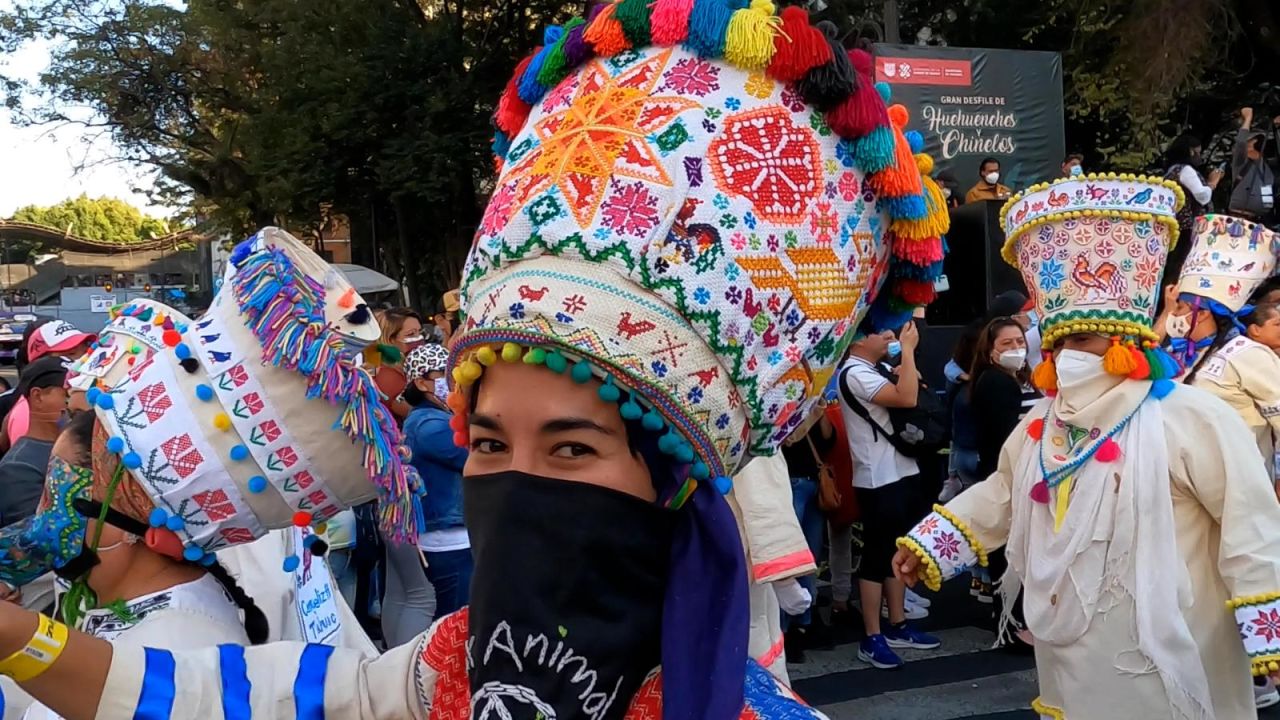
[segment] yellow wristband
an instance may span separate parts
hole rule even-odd
[[[0,675],[5,675],[20,683],[37,677],[47,670],[59,657],[67,644],[69,632],[65,625],[41,614],[39,618],[37,630],[25,647],[0,661]]]

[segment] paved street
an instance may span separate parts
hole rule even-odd
[[[806,663],[788,666],[796,692],[836,720],[949,720],[967,717],[974,720],[1039,720],[1029,707],[1037,692],[1033,658],[990,649],[993,636],[984,623],[984,607],[968,595],[968,585],[957,581],[944,586],[941,596],[935,598],[930,617],[918,624],[943,639],[942,647],[933,651],[901,651],[907,667],[896,671],[875,671],[856,659],[855,630],[845,630],[834,651],[810,651]],[[1260,712],[1260,720],[1280,720],[1280,706]]]

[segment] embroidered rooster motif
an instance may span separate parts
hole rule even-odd
[[[1083,290],[1081,304],[1100,304],[1117,298],[1123,294],[1126,286],[1125,279],[1115,264],[1107,261],[1100,262],[1096,267],[1091,267],[1086,253],[1079,253],[1071,274],[1072,281]]]
[[[1051,188],[1048,200],[1049,206],[1057,208],[1065,207],[1070,201],[1070,197],[1065,193],[1055,193]]]
[[[631,312],[623,312],[620,316],[617,326],[618,335],[628,340],[631,340],[638,336],[654,330],[656,326],[653,322],[646,320],[639,320],[633,321]]]

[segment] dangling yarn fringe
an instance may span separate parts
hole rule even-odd
[[[650,26],[652,41],[659,46],[668,47],[683,43],[688,38],[689,22],[694,6],[694,0],[657,0],[653,5],[653,11],[650,18]]]
[[[536,54],[542,49],[538,48],[535,53],[526,57],[517,65],[513,74],[500,98],[494,114],[494,122],[498,129],[506,133],[508,137],[515,137],[523,127],[531,110],[531,106],[519,98],[519,83]]]
[[[495,134],[494,139],[491,146],[493,154],[500,159],[504,159],[509,151],[510,147],[510,140],[506,133],[499,130]]]
[[[562,47],[566,70],[567,72],[577,68],[593,57],[593,51],[590,45],[585,41],[584,34],[587,26],[585,22],[574,25],[572,21],[566,25],[567,32]]]
[[[573,66],[568,65],[565,47],[571,35],[571,31],[586,24],[583,19],[575,17],[566,24],[560,36],[546,53],[545,58],[537,75],[538,84],[548,89],[556,86],[569,72]]]
[[[874,129],[868,134],[854,141],[854,156],[856,165],[867,173],[876,173],[884,170],[892,165],[895,149],[895,139],[892,128],[885,125]]]
[[[563,34],[563,29],[558,26],[549,26],[544,32],[544,43],[542,47],[535,55],[519,81],[518,90],[520,99],[530,105],[535,104],[545,93],[548,87],[539,83],[538,76],[547,56],[555,44],[559,41]]]
[[[762,70],[768,66],[775,51],[774,37],[780,23],[779,19],[775,16],[775,6],[772,0],[751,0],[749,7],[735,11],[732,15],[726,31],[724,56],[727,61],[741,68],[749,70]]]
[[[695,0],[688,27],[688,37],[685,44],[687,48],[701,57],[709,59],[722,57],[726,36],[733,11],[741,7],[746,7],[746,3],[735,0]]]
[[[1058,388],[1057,384],[1056,369],[1052,356],[1048,356],[1034,369],[1032,379],[1036,387],[1045,392],[1056,391]]]
[[[937,297],[933,282],[928,282],[905,279],[897,279],[894,284],[894,292],[897,297],[908,304],[916,306],[924,306],[934,301]]]
[[[920,195],[908,195],[899,197],[881,197],[878,204],[886,210],[893,221],[906,220],[923,220],[927,215],[927,208],[924,197]]]
[[[1128,377],[1135,380],[1144,380],[1150,378],[1151,368],[1146,356],[1142,351],[1135,347],[1130,346],[1128,349],[1133,359],[1135,369],[1130,373]]]
[[[922,195],[923,191],[919,172],[909,145],[902,132],[909,119],[907,109],[901,105],[895,105],[888,109],[890,119],[894,127],[894,157],[892,165],[871,176],[868,181],[873,189],[882,197],[898,197],[908,195]]]
[[[935,181],[926,174],[922,174],[921,179],[924,192],[923,199],[926,209],[924,216],[918,219],[896,219],[892,226],[895,234],[911,239],[920,240],[944,235],[949,230],[950,218],[945,199]],[[932,169],[932,160],[925,154],[916,155],[917,167],[927,166]],[[922,163],[921,158],[928,159],[927,163]]]
[[[830,62],[832,58],[832,47],[820,30],[810,24],[808,13],[800,6],[788,6],[780,12],[781,27],[774,37],[775,52],[768,70],[769,75],[785,83],[792,83],[801,79],[811,70]]]
[[[631,48],[621,25],[615,17],[616,4],[606,4],[590,22],[582,37],[594,48],[596,55],[603,57],[611,57],[625,50]]]
[[[892,239],[892,252],[894,257],[902,259],[918,266],[926,266],[940,262],[944,259],[944,254],[941,241],[937,238],[921,241],[910,241],[899,238],[895,235],[891,235]]]
[[[819,111],[824,113],[834,108],[853,92],[856,86],[855,75],[847,54],[837,40],[838,32],[835,26],[826,20],[817,24],[831,48],[832,57],[830,61],[809,71],[804,77],[795,83],[795,89],[805,101]]]
[[[649,0],[621,0],[617,4],[614,15],[621,26],[624,34],[632,48],[641,48],[650,45],[651,40]]]
[[[1120,337],[1114,337],[1110,346],[1103,356],[1103,366],[1106,372],[1113,375],[1128,376],[1136,370],[1137,366],[1129,350],[1121,341]]]

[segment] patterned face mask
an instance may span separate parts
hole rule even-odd
[[[9,526],[0,531],[0,581],[14,587],[20,587],[55,569],[60,568],[82,555],[87,521],[73,507],[77,498],[88,498],[92,477],[92,469],[73,465],[54,455],[51,460],[46,480],[45,493],[37,513],[24,521]]]

